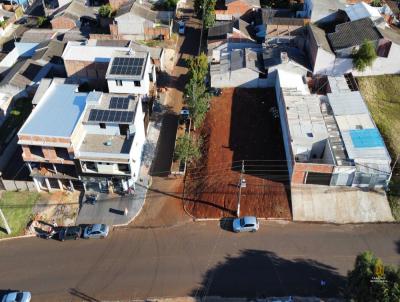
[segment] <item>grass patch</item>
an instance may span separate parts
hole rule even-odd
[[[26,226],[29,221],[32,211],[33,206],[35,205],[40,195],[37,193],[21,191],[22,192],[3,192],[0,201],[0,208],[2,209],[3,213],[7,220],[12,232],[9,236],[2,230],[0,230],[0,238],[12,237],[22,235],[24,230]],[[4,227],[2,220],[0,225],[3,229]]]
[[[366,101],[369,109],[383,137],[391,155],[393,162],[400,154],[400,80],[400,76],[396,75],[384,75],[380,76],[362,77],[357,78],[358,83],[360,90]],[[388,197],[392,212],[396,220],[400,221],[400,162],[398,162],[395,168],[389,188]]]

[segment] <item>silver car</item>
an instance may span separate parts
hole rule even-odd
[[[233,221],[233,231],[237,233],[240,232],[254,232],[258,230],[259,228],[259,223],[256,217],[252,216],[243,216],[245,217],[238,218]]]
[[[31,293],[29,292],[10,292],[3,296],[3,297],[1,301],[4,302],[30,302],[31,300]]]
[[[83,237],[87,239],[92,238],[102,238],[102,239],[107,237],[109,232],[109,226],[108,226],[104,224],[93,224],[85,227],[83,235]]]

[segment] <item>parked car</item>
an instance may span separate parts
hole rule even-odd
[[[258,230],[259,228],[259,223],[256,217],[252,216],[243,216],[245,217],[238,218],[233,221],[233,231],[237,233],[238,232],[254,232]]]
[[[212,87],[209,89],[209,92],[214,96],[220,96],[222,94],[222,90],[220,88],[216,88]]]
[[[180,35],[184,35],[185,33],[185,22],[183,21],[179,21],[178,23],[179,29],[178,27],[178,32]]]
[[[16,291],[14,292],[10,292],[8,293],[4,296],[3,297],[1,301],[4,302],[30,302],[31,300],[31,294],[30,292],[20,291]]]
[[[189,118],[190,112],[188,108],[188,107],[183,106],[185,107],[182,107],[181,111],[180,112],[179,120],[182,125],[186,120],[190,119]]]
[[[59,231],[59,240],[63,241],[68,240],[76,240],[80,238],[82,234],[82,228],[78,226],[71,226],[69,227],[62,227]]]
[[[104,224],[93,224],[85,227],[83,234],[83,237],[87,239],[92,238],[102,238],[102,239],[107,237],[109,232],[109,226],[108,226]]]

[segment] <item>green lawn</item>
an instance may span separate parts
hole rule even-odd
[[[39,198],[40,195],[38,193],[26,192],[3,192],[0,201],[0,206],[7,220],[12,232],[9,236],[2,230],[0,230],[0,238],[12,237],[15,236],[22,235],[24,229],[29,221],[30,216],[32,212],[33,207]],[[1,220],[0,227],[5,228]]]
[[[360,90],[362,94],[367,102],[370,111],[384,139],[394,162],[400,153],[400,76],[396,75],[382,75],[384,76],[362,77],[357,78]],[[393,174],[388,195],[393,214],[397,220],[400,220],[400,162],[398,162]]]

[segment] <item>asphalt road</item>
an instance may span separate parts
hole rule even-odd
[[[254,297],[292,295],[310,295],[337,296],[345,281],[343,275],[352,267],[356,255],[365,250],[372,250],[387,263],[400,264],[400,225],[390,224],[334,226],[330,225],[262,222],[259,233],[235,234],[221,228],[217,221],[190,223],[176,227],[153,229],[133,228],[115,229],[106,240],[85,240],[61,242],[35,238],[0,241],[0,289],[15,289],[28,290],[33,293],[33,301],[89,301],[160,297],[172,297],[192,295],[199,297],[208,295]],[[321,279],[327,280],[327,287],[323,290],[318,286]]]

